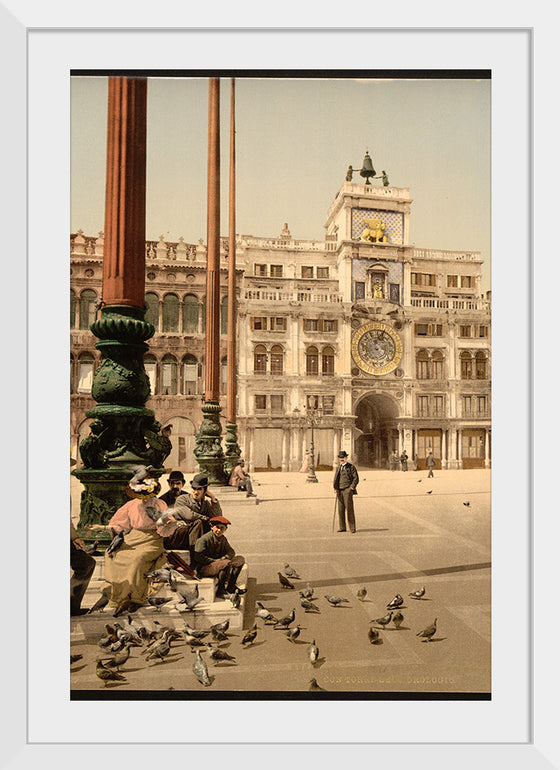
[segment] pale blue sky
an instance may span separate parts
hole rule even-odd
[[[344,179],[348,164],[360,168],[367,148],[378,174],[385,168],[392,186],[411,188],[411,242],[417,247],[480,251],[484,260],[482,290],[490,289],[490,81],[442,79],[403,80],[299,79],[236,79],[237,233],[268,237],[277,237],[286,221],[294,239],[324,239],[326,213]],[[148,141],[146,238],[176,240],[181,236],[190,244],[206,237],[207,101],[208,78],[148,79]],[[104,228],[107,78],[73,77],[71,87],[71,228],[94,236]],[[228,235],[229,122],[230,78],[221,78],[221,120],[222,236]]]

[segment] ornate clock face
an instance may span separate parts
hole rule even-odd
[[[354,334],[352,340],[352,356],[359,367],[367,373],[377,375],[385,374],[395,369],[402,358],[402,343],[399,336],[389,325],[378,322],[370,322],[359,328]]]

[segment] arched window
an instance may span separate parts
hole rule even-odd
[[[198,301],[197,297],[191,294],[187,294],[184,298],[183,303],[183,333],[188,334],[196,334],[198,330]]]
[[[204,334],[206,330],[206,296],[204,296],[202,300],[202,317],[201,321],[202,333]]]
[[[221,334],[228,334],[228,299],[227,295],[223,297],[221,304]]]
[[[78,382],[76,392],[83,394],[91,394],[91,390],[93,381],[94,367],[94,356],[90,353],[83,353],[79,356],[78,363]]]
[[[161,395],[177,395],[177,361],[175,357],[167,353],[162,359],[161,372]]]
[[[262,345],[257,345],[254,350],[254,374],[266,374],[267,368],[267,353],[266,348]]]
[[[95,321],[96,315],[97,293],[90,289],[85,289],[80,296],[80,315],[79,328],[83,330],[85,329],[89,329],[90,325]]]
[[[271,375],[283,375],[283,355],[284,355],[282,347],[278,345],[274,345],[271,350]]]
[[[479,350],[476,354],[475,364],[476,368],[476,380],[482,380],[487,379],[487,361],[485,353]]]
[[[416,360],[416,375],[417,379],[430,379],[429,362],[429,357],[427,351],[422,350],[417,353]]]
[[[322,362],[321,367],[322,375],[327,376],[334,376],[334,352],[333,348],[329,346],[323,349],[321,358]]]
[[[145,321],[152,324],[157,332],[159,331],[159,299],[157,294],[150,292],[145,295],[145,304],[146,308],[145,317]]]
[[[432,355],[432,379],[443,379],[443,355],[441,351],[435,350]]]
[[[163,316],[162,321],[162,333],[175,333],[179,331],[179,299],[177,295],[170,293],[164,296],[163,301],[163,307],[162,312]]]
[[[144,365],[145,371],[148,377],[150,385],[150,392],[152,396],[156,394],[157,390],[157,361],[156,357],[152,354],[146,354],[144,357]]]
[[[188,353],[183,359],[182,364],[182,391],[183,395],[196,395],[198,391],[198,363],[196,357]]]
[[[70,328],[72,329],[76,328],[76,311],[77,307],[75,291],[71,290],[70,293]]]
[[[312,346],[307,349],[306,354],[306,374],[312,376],[317,376],[319,372],[319,355],[317,347]]]
[[[74,357],[71,353],[70,358],[70,393],[74,393],[75,391],[75,366]]]
[[[223,357],[221,361],[220,372],[220,391],[223,395],[227,393],[227,357]]]
[[[463,351],[460,355],[461,377],[462,380],[468,380],[472,379],[472,358],[470,352]]]

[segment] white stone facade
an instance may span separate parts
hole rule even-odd
[[[250,469],[298,470],[312,439],[308,409],[315,407],[313,434],[316,466],[331,468],[339,450],[344,448],[360,467],[388,468],[392,452],[405,450],[420,468],[430,448],[440,468],[490,467],[491,360],[490,299],[481,297],[481,254],[419,248],[409,245],[411,199],[409,189],[344,182],[327,214],[325,241],[292,240],[287,224],[276,239],[238,235],[236,249],[238,314],[238,391],[237,418],[239,443]],[[147,315],[157,327],[145,364],[155,392],[147,404],[162,424],[172,424],[174,449],[166,465],[191,473],[198,469],[191,449],[202,417],[204,349],[204,305],[206,252],[204,244],[168,243],[161,239],[146,246]],[[86,292],[101,294],[102,239],[76,234],[71,239],[71,285],[75,298],[72,338],[72,448],[88,430],[84,411],[95,403],[87,393],[88,355],[93,368],[99,360],[93,335],[85,328],[95,312]],[[220,356],[223,366],[222,404],[225,410],[227,287],[227,239],[223,239],[221,296],[224,319]]]

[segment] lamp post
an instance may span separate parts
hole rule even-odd
[[[309,421],[311,432],[311,438],[309,458],[309,473],[305,482],[312,483],[319,483],[315,473],[315,458],[314,435],[314,429],[322,415],[321,410],[316,407],[311,407],[307,406],[307,418]]]

